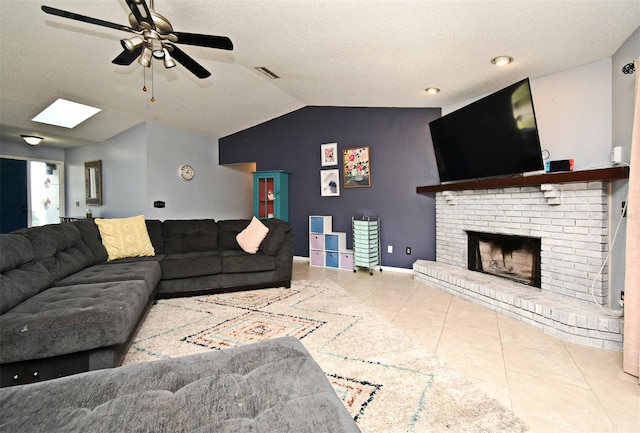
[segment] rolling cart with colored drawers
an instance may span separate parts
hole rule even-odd
[[[354,265],[353,269],[356,273],[358,267],[368,268],[370,275],[373,275],[373,267],[378,266],[380,271],[382,271],[381,262],[380,235],[380,218],[377,216],[371,216],[357,215],[352,217],[353,240],[354,258]]]

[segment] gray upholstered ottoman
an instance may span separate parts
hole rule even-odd
[[[290,336],[232,349],[89,372],[43,382],[0,389],[0,432],[152,432],[156,433],[197,432],[325,433],[334,432],[360,432],[320,368],[299,341]]]

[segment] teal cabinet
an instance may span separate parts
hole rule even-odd
[[[275,170],[273,171],[261,171],[253,173],[254,214],[258,219],[274,218],[278,218],[289,222],[289,173],[281,170]]]

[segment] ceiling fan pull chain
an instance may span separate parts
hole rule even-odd
[[[146,83],[146,68],[143,67],[143,86],[142,90],[143,92],[147,92]]]
[[[151,99],[151,103],[155,103],[154,90],[154,85],[153,62],[152,63],[150,68],[151,76],[151,95],[152,93]]]

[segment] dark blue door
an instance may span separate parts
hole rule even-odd
[[[18,229],[27,227],[27,161],[22,160],[0,159],[0,233],[7,233]]]

